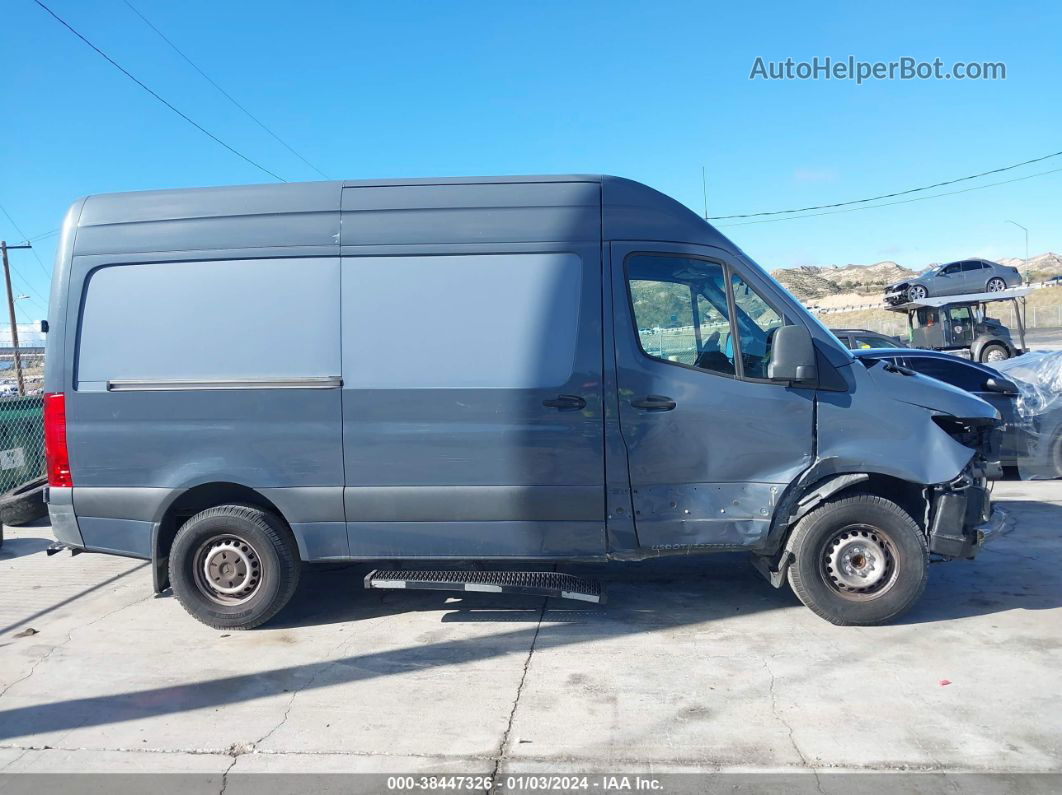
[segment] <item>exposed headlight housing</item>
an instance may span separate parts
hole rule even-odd
[[[1001,443],[1001,421],[993,418],[962,418],[944,414],[935,414],[931,417],[935,423],[957,442],[971,449],[979,452],[989,459],[997,458]]]

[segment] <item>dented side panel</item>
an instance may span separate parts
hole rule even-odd
[[[620,427],[628,461],[639,549],[651,553],[756,547],[767,537],[777,498],[813,462],[814,390],[791,388],[783,384],[741,380],[649,356],[640,349],[623,267],[625,257],[632,253],[654,252],[727,263],[738,269],[754,290],[768,294],[757,272],[740,270],[728,254],[717,249],[692,245],[651,242],[612,244],[612,281]],[[676,404],[669,411],[640,408],[648,396],[663,396]]]
[[[954,440],[933,421],[934,411],[960,416],[992,416],[995,412],[988,404],[968,394],[926,377],[889,372],[880,364],[868,369],[860,363],[842,369],[849,384],[849,392],[822,392],[818,393],[817,454],[820,476],[837,473],[862,472],[879,474],[922,485],[945,483],[957,477],[972,459],[974,451]]]
[[[643,486],[634,490],[639,538],[643,547],[663,551],[679,548],[753,547],[761,541],[768,531],[776,500],[782,489],[778,484],[762,483],[697,483],[693,484]]]

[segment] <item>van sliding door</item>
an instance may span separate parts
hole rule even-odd
[[[540,558],[601,555],[604,551],[604,499],[599,230],[596,192],[564,185],[515,185],[493,184],[346,189],[343,202],[342,329],[345,502],[351,555],[363,558]],[[568,217],[588,218],[587,240],[535,241],[522,225],[539,217],[538,234],[559,234],[541,214],[562,199],[574,202]],[[478,237],[475,247],[459,241]],[[516,236],[517,241],[482,242]]]

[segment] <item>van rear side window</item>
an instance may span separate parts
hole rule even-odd
[[[473,255],[349,257],[343,259],[343,332],[344,385],[355,389],[505,388],[509,389],[554,387],[567,383],[571,377],[580,333],[595,333],[594,346],[600,351],[600,330],[580,328],[584,261],[574,253],[510,253]]]
[[[106,266],[93,272],[87,282],[80,325],[77,367],[78,389],[103,389],[109,380],[216,380],[340,376],[339,331],[339,261],[334,257],[150,263]]]

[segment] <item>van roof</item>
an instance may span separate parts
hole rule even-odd
[[[410,240],[386,238],[387,245],[582,240],[626,240],[671,241],[734,247],[715,228],[684,205],[644,184],[615,176],[574,174],[477,177],[347,180],[157,190],[92,195],[74,204],[67,220],[76,228],[71,255],[306,246],[384,245],[385,238],[371,239],[378,220],[394,221],[397,213],[406,213],[406,221],[388,228],[416,230]],[[367,239],[358,238],[359,231],[369,232]],[[483,233],[501,233],[498,240]],[[366,187],[382,190],[362,193]],[[466,190],[441,190],[464,186]]]

